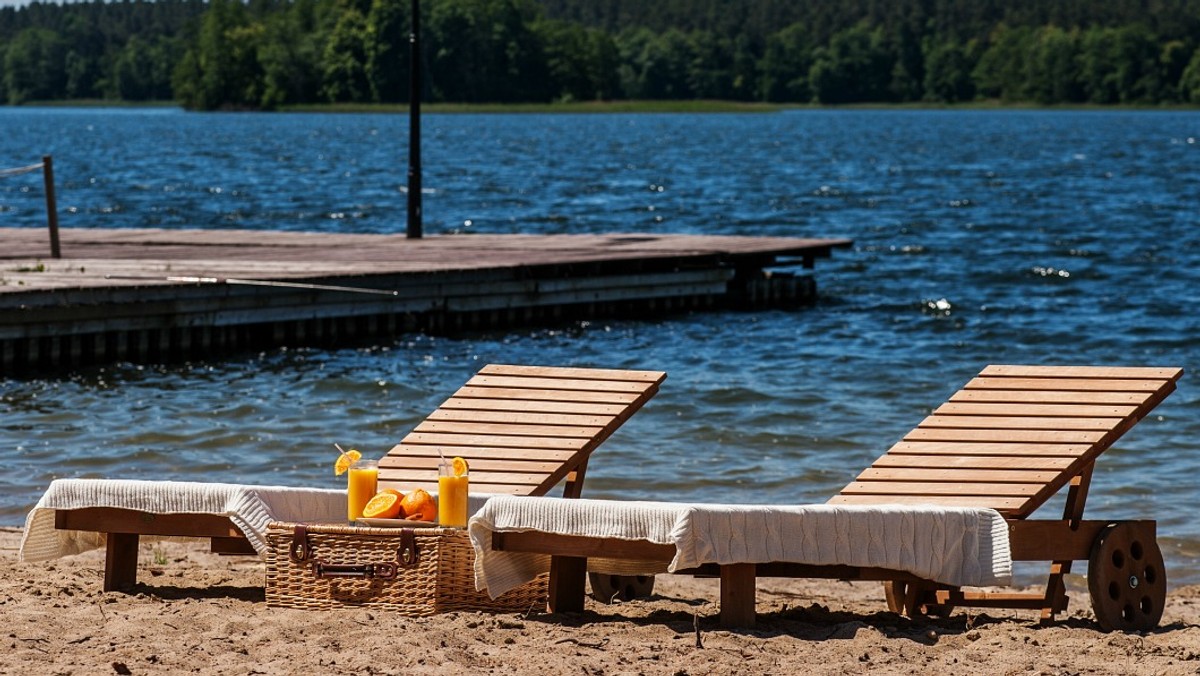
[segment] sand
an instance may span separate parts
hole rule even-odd
[[[19,529],[0,529],[0,673],[43,674],[575,674],[579,675],[656,674],[1200,674],[1200,586],[1172,589],[1160,628],[1144,635],[1101,632],[1092,619],[1085,588],[1072,579],[1071,609],[1056,627],[1040,627],[1031,611],[956,612],[944,620],[911,620],[886,611],[879,584],[813,580],[760,579],[757,603],[760,621],[752,630],[726,631],[717,626],[714,581],[661,575],[650,599],[607,605],[589,600],[584,613],[453,613],[426,618],[409,618],[381,610],[306,611],[268,607],[264,601],[263,563],[255,557],[221,557],[208,553],[202,541],[143,544],[138,587],[134,594],[101,592],[102,551],[45,563],[18,562]]]

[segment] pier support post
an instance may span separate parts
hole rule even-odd
[[[57,213],[52,156],[47,155],[43,157],[43,172],[47,210],[47,220],[49,231],[51,251],[52,258],[58,259],[62,257],[59,238]]]

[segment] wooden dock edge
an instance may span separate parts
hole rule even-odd
[[[49,265],[14,259],[12,276],[0,290],[0,376],[38,375],[92,365],[119,362],[164,363],[284,346],[334,347],[361,344],[413,332],[439,334],[553,324],[582,320],[654,318],[699,311],[792,308],[808,306],[817,298],[816,281],[806,269],[850,241],[678,235],[645,236],[443,237],[414,243],[363,235],[301,235],[282,233],[119,231],[76,231],[72,247],[97,258],[68,259]],[[262,278],[276,268],[282,276]],[[180,277],[161,277],[163,268]]]

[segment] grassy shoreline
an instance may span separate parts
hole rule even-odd
[[[554,103],[422,103],[422,114],[583,114],[642,113],[775,113],[792,110],[861,110],[900,111],[917,110],[977,111],[1007,110],[1020,111],[1179,111],[1200,110],[1200,104],[1169,104],[1137,105],[1062,104],[1046,105],[1029,102],[1010,102],[987,100],[950,104],[922,102],[898,103],[867,103],[838,105],[770,103],[715,100],[623,100],[617,101],[560,102]],[[408,103],[388,104],[367,104],[323,103],[284,106],[273,112],[292,113],[406,114],[409,110]],[[33,101],[12,107],[155,109],[178,108],[178,104],[171,101],[134,102],[94,99],[63,101]]]
[[[625,101],[602,101],[555,103],[470,104],[466,103],[421,103],[422,113],[448,114],[467,113],[497,113],[530,114],[555,113],[719,113],[738,112],[771,113],[786,109],[785,105],[766,103],[713,100],[682,100],[678,101],[629,100]],[[408,103],[398,104],[309,104],[280,107],[280,112],[315,112],[338,113],[383,112],[407,113],[409,109]]]

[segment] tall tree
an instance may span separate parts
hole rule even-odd
[[[261,101],[261,69],[257,60],[257,53],[266,31],[260,24],[250,25],[245,6],[237,0],[211,0],[195,42],[185,53],[173,75],[173,88],[180,103],[189,108],[208,110],[224,107],[257,107]]]
[[[267,25],[267,35],[259,50],[259,59],[263,74],[263,82],[261,104],[264,109],[273,109],[289,103],[310,103],[318,100],[321,82],[320,59],[321,50],[319,42],[321,37],[316,29],[312,1],[303,0],[294,4],[288,11],[269,17]]]
[[[54,31],[43,28],[28,28],[19,32],[6,51],[4,57],[4,78],[10,104],[18,104],[30,100],[60,98],[65,90],[65,65],[67,50],[66,42]]]
[[[1200,105],[1200,48],[1196,48],[1188,64],[1182,72],[1179,87],[1179,94],[1180,100],[1188,103]]]
[[[887,49],[883,32],[880,28],[871,28],[864,22],[834,35],[827,47],[817,49],[809,77],[816,101],[835,104],[894,100],[894,96],[889,89],[896,59]]]
[[[551,99],[543,53],[537,37],[526,21],[521,7],[511,0],[439,0],[431,9],[429,26],[431,40],[434,44],[430,67],[432,84],[437,98],[450,101],[479,102],[543,101]]]
[[[986,98],[997,98],[1007,101],[1017,101],[1028,100],[1028,56],[1032,50],[1032,31],[1026,27],[1011,27],[1001,22],[989,36],[989,44],[978,61],[973,76],[979,94]]]
[[[952,40],[944,41],[928,38],[924,47],[925,57],[924,99],[929,101],[951,103],[969,101],[975,98],[975,85],[971,75],[975,65],[971,57],[971,49]]]
[[[373,0],[367,17],[366,36],[366,68],[373,99],[379,102],[400,102],[408,100],[408,86],[410,71],[409,37],[411,24],[407,4],[390,0]]]
[[[813,96],[808,78],[814,49],[809,29],[803,24],[795,23],[772,35],[767,38],[765,53],[761,62],[761,95],[764,100],[783,102],[809,102]]]

